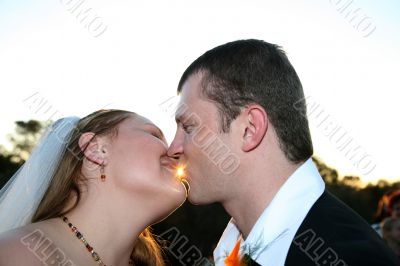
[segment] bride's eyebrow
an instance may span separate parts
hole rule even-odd
[[[165,137],[163,133],[160,128],[159,128],[155,125],[151,123],[147,123],[144,125],[149,125],[153,128],[156,129],[157,133],[163,138],[165,138]]]

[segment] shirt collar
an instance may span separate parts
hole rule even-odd
[[[316,167],[310,158],[294,172],[282,186],[256,222],[245,241],[242,241],[241,248],[247,254],[251,253],[253,259],[255,259],[277,240],[282,236],[292,230],[297,230],[303,220],[314,203],[322,194],[325,188],[325,185]],[[241,235],[232,218],[226,228],[214,252],[214,257],[218,266],[218,260],[222,261],[231,250]]]

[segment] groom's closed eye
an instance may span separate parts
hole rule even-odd
[[[181,124],[182,128],[185,132],[185,133],[189,134],[193,131],[194,127],[194,125],[190,124],[182,124],[182,126]]]
[[[185,133],[188,134],[192,133],[196,128],[197,126],[201,124],[201,120],[199,116],[193,113],[192,112],[189,116],[187,112],[181,112],[183,113],[176,114],[175,118],[178,128],[182,128]]]

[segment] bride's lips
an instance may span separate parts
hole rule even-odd
[[[176,159],[168,157],[162,157],[161,160],[161,165],[165,167],[175,171],[177,169],[178,165],[178,161]]]
[[[175,173],[175,178],[177,178],[185,188],[186,192],[186,196],[187,196],[190,190],[190,185],[187,179],[187,177],[184,164],[183,166],[181,163],[180,165],[178,160],[170,157],[162,157],[161,160],[161,165],[167,168],[171,171]]]

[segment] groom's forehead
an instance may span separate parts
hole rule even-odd
[[[203,78],[204,74],[200,73],[195,73],[188,77],[188,79],[183,83],[182,88],[179,94],[180,98],[176,110],[175,115],[175,119],[177,123],[184,121],[188,121],[195,120],[195,121],[200,120],[200,116],[210,111],[209,108],[216,107],[214,102],[210,101],[204,93],[203,88]],[[212,106],[209,106],[211,102]]]
[[[181,101],[178,105],[178,107],[175,113],[175,117],[176,123],[193,122],[200,122],[200,117],[198,113],[199,112],[201,111],[201,107],[197,107],[197,103],[188,103]],[[200,101],[200,99],[197,100]]]
[[[189,107],[188,105],[180,105],[178,109],[175,114],[175,119],[177,123],[180,123],[189,121],[193,115],[190,115],[194,113]]]
[[[196,112],[196,103],[201,99],[192,91],[196,88],[192,88],[184,87],[181,93],[180,94],[180,99],[177,106],[175,113],[175,119],[177,123],[180,122],[186,121],[190,118],[192,113]]]
[[[181,100],[190,100],[194,98],[202,98],[203,94],[203,80],[204,74],[200,73],[197,73],[190,75],[187,79],[182,85],[182,87],[179,93],[180,97],[181,95]]]

